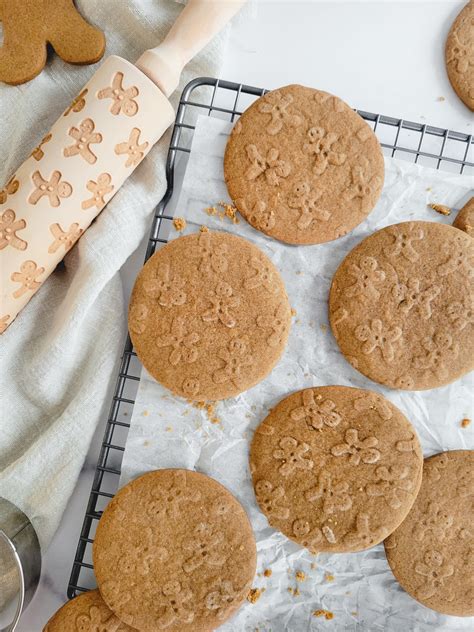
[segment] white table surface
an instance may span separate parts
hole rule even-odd
[[[454,94],[446,76],[444,64],[444,42],[451,23],[464,3],[456,0],[436,1],[319,2],[275,1],[263,0],[251,8],[249,20],[236,22],[232,28],[222,78],[251,85],[273,88],[290,83],[300,83],[320,88],[339,95],[356,108],[472,134],[474,116]],[[43,561],[43,573],[39,589],[17,628],[18,632],[39,632],[52,614],[66,599],[66,590],[103,432],[103,423],[97,431],[78,483],[56,535]],[[122,272],[126,298],[144,256],[144,241],[141,249],[130,258]]]

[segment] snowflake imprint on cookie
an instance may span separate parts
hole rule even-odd
[[[318,483],[315,487],[310,489],[305,492],[305,498],[310,502],[315,503],[322,502],[322,507],[324,514],[331,514],[337,511],[346,511],[352,508],[352,500],[349,491],[349,485],[346,481],[335,482],[333,475],[326,471],[322,470],[319,476]]]
[[[387,363],[393,361],[395,357],[395,347],[392,345],[402,337],[402,329],[397,326],[390,329],[379,319],[373,319],[369,324],[359,325],[354,331],[356,339],[363,343],[361,347],[362,352],[367,355],[372,353],[379,348],[383,358]]]
[[[381,455],[380,451],[376,448],[379,442],[375,436],[369,436],[361,440],[357,429],[350,428],[345,431],[345,443],[338,444],[332,447],[331,452],[332,455],[338,457],[349,455],[348,461],[353,465],[359,465],[359,463],[372,464],[380,460]]]

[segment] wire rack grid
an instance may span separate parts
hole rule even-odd
[[[126,341],[92,486],[77,547],[67,591],[68,597],[72,598],[94,587],[95,583],[92,562],[92,547],[96,527],[104,509],[117,490],[121,471],[121,464],[140,376],[141,367],[128,336]],[[165,196],[156,208],[150,233],[145,260],[151,256],[159,245],[167,242],[180,182],[183,176],[191,146],[197,115],[204,114],[233,121],[256,99],[266,93],[264,89],[212,78],[199,78],[190,82],[185,88],[181,96],[175,125],[172,133],[166,168],[168,186]],[[474,175],[474,141],[472,136],[432,126],[364,111],[356,110],[376,132],[385,155],[405,159],[412,162],[456,173]]]

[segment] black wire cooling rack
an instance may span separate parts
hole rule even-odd
[[[124,450],[140,376],[141,367],[128,336],[125,346],[92,486],[73,564],[67,592],[69,599],[95,586],[92,562],[92,547],[96,527],[103,510],[118,489],[122,458]],[[168,186],[165,196],[156,209],[150,234],[145,260],[153,254],[158,244],[166,243],[173,215],[174,190],[179,191],[179,179],[183,175],[191,145],[197,115],[204,114],[233,121],[257,98],[265,94],[266,90],[259,88],[212,78],[199,78],[190,82],[182,92],[167,159],[166,170]],[[375,131],[386,155],[406,159],[412,162],[456,173],[474,174],[474,141],[472,136],[424,124],[357,110]]]

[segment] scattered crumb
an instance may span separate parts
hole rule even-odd
[[[224,201],[219,201],[218,204],[223,210],[223,215],[231,220],[233,224],[238,224],[240,221],[236,214],[237,213],[237,209],[234,204],[230,204]]]
[[[175,229],[175,230],[180,232],[184,230],[186,227],[186,222],[185,218],[177,217],[173,219],[173,225]]]
[[[447,206],[439,204],[433,203],[431,203],[427,205],[437,212],[445,216],[449,216],[451,213],[451,209]]]
[[[298,271],[297,270],[296,275],[301,275],[304,273],[302,271]]]
[[[292,316],[296,316],[297,312],[297,310],[293,308],[291,308],[291,314]]]
[[[324,616],[326,620],[330,620],[334,618],[334,614],[330,611],[321,609],[317,610],[315,610],[312,614],[314,615],[312,616],[320,617]]]
[[[460,423],[460,424],[462,428],[466,428],[471,424],[471,420],[468,418],[464,418]]]
[[[314,570],[317,568],[317,564],[313,562],[312,562],[310,567],[313,571]]]
[[[233,224],[238,224],[240,221],[237,215],[237,209],[234,205],[224,201],[220,201],[214,206],[210,206],[204,209],[207,214],[211,216],[217,216],[222,222],[226,218],[230,219]]]
[[[247,596],[247,601],[248,601],[253,604],[255,604],[260,598],[262,594],[265,590],[263,587],[263,589],[255,588],[251,588]]]
[[[287,589],[290,594],[294,597],[296,597],[300,595],[300,591],[298,587],[293,588],[291,587],[290,587]]]
[[[143,443],[144,446],[146,447],[150,445],[150,442],[147,440],[146,439]]]
[[[333,580],[335,579],[334,575],[326,573],[325,576],[325,580],[329,582],[335,581]]]
[[[128,411],[124,411],[123,415],[126,416],[128,416]]]
[[[432,188],[431,187],[427,187],[426,190],[427,191],[432,191]]]
[[[356,616],[358,615],[358,612],[357,611],[353,611],[352,610],[351,615]]]
[[[170,432],[172,431],[172,427],[171,426],[167,426],[165,429],[166,432]]]
[[[210,422],[216,424],[220,423],[220,419],[215,415],[215,403],[209,402],[211,403],[200,401],[202,402],[195,402],[191,400],[187,400],[189,404],[193,405],[196,409],[201,410],[205,410],[208,418]]]
[[[304,582],[306,579],[306,574],[302,571],[297,571],[295,575],[296,580],[299,582]]]
[[[209,232],[209,230],[207,226],[201,225],[200,230],[201,233],[208,232]]]
[[[320,328],[324,333],[326,332],[328,328],[326,324],[320,324]]]
[[[146,410],[142,412],[142,416],[146,416],[145,417],[149,415],[149,412]]]
[[[271,577],[272,573],[272,570],[270,569],[266,569],[263,571],[263,575],[266,577]]]
[[[296,319],[295,322],[295,324],[298,324],[300,321],[300,319]]]
[[[438,102],[442,102],[446,100],[444,96],[439,96],[437,99]]]

